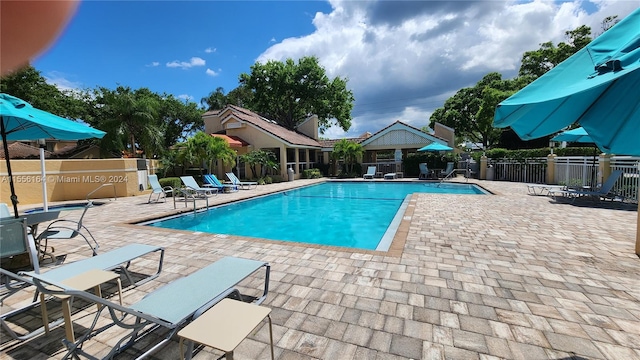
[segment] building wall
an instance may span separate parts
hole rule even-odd
[[[205,116],[203,117],[204,125],[204,132],[208,134],[217,133],[223,129],[221,125],[221,121],[219,117],[215,115],[208,115],[210,116]]]
[[[301,133],[306,135],[316,140],[320,139],[319,138],[318,131],[318,123],[319,123],[317,115],[313,115],[297,127],[297,130]]]
[[[455,148],[455,130],[442,124],[436,122],[434,126],[434,135],[438,137],[446,140],[448,144],[447,145],[453,148]]]
[[[138,159],[92,159],[88,160],[62,159],[62,160],[45,160],[47,193],[49,201],[84,200],[91,191],[99,188],[102,184],[110,183],[114,186],[105,186],[92,195],[91,198],[108,198],[114,196],[114,187],[117,197],[133,196],[143,194],[147,187],[146,170],[138,171],[137,163]],[[39,160],[12,160],[11,165],[16,193],[20,204],[31,204],[42,203],[42,178]],[[0,202],[10,204],[10,187],[6,165],[3,160],[0,166]],[[151,160],[149,167],[155,168],[157,164]],[[138,190],[143,183],[143,191]]]

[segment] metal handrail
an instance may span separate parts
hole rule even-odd
[[[114,200],[117,200],[116,191],[115,185],[112,183],[104,183],[106,184],[101,184],[100,186],[89,193],[87,194],[86,199],[88,201],[90,201],[90,196],[102,188],[106,186],[111,186],[113,187],[114,195]]]

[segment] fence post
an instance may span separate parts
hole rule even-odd
[[[555,182],[555,175],[556,165],[555,161],[556,155],[552,153],[547,156],[547,162],[546,183],[549,184],[554,184]]]
[[[486,179],[487,163],[487,159],[486,155],[483,154],[480,159],[480,169],[479,178],[480,180],[484,180]]]

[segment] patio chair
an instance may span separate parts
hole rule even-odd
[[[454,170],[454,162],[447,162],[447,165],[445,170],[441,171],[438,177],[442,179],[448,177]]]
[[[152,203],[152,196],[157,193],[157,198],[153,201],[158,203],[161,198],[166,202],[167,193],[173,195],[173,188],[170,186],[166,186],[162,187],[158,179],[157,175],[148,175],[148,180],[151,187],[152,191],[149,196],[148,203]]]
[[[430,176],[430,172],[428,168],[426,163],[419,163],[419,167],[420,171],[419,175],[419,179],[428,179]]]
[[[238,191],[239,187],[238,185],[232,184],[224,184],[213,174],[206,174],[205,176],[204,174],[204,179],[207,184],[204,186],[209,187],[215,188],[220,192],[233,192]]]
[[[217,195],[218,191],[218,188],[208,187],[201,187],[192,176],[183,176],[179,178],[186,187],[187,192],[190,192],[199,197],[211,197]]]
[[[580,197],[589,197],[593,199],[601,200],[603,198],[608,199],[612,199],[616,196],[610,193],[617,181],[624,172],[621,170],[614,170],[600,188],[594,190],[582,189],[553,190],[549,191],[549,192],[557,202],[558,197],[567,197],[571,198],[571,202]]]
[[[131,285],[138,286],[158,277],[162,269],[164,254],[164,248],[150,245],[133,243],[95,256],[59,266],[51,269],[45,273],[48,280],[57,283],[94,269],[109,270],[115,270],[124,275]],[[0,268],[6,293],[1,297],[1,301],[25,288],[35,285],[34,278],[40,275],[37,258],[37,252],[32,241],[28,241],[28,251],[35,266],[33,271],[16,273]],[[0,317],[0,326],[13,338],[17,340],[26,340],[45,332],[46,328],[56,326],[62,323],[62,318],[57,319],[44,326],[34,329],[20,328],[23,333],[18,333],[15,327],[10,326],[8,320],[23,313],[29,312],[42,304],[37,300],[39,291],[36,291],[32,302],[26,306],[3,313]],[[146,276],[136,281],[129,269],[133,260],[159,252],[159,260],[156,273]],[[136,272],[136,278],[142,273]]]
[[[86,352],[82,345],[86,339],[93,338],[114,326],[128,330],[128,333],[118,340],[108,354],[103,358],[110,359],[122,352],[156,329],[167,330],[157,333],[162,340],[157,343],[150,343],[151,347],[137,358],[144,358],[155,352],[172,339],[177,332],[223,299],[229,297],[234,297],[239,300],[247,300],[259,305],[266,299],[269,285],[270,265],[262,261],[232,257],[225,257],[195,272],[167,284],[149,293],[133,304],[124,306],[87,292],[71,288],[44,274],[33,275],[33,281],[42,293],[73,296],[104,306],[95,314],[95,318],[87,328],[86,332],[74,342],[63,340],[69,351],[64,358],[84,356],[90,358],[95,358]],[[237,290],[238,284],[262,268],[265,268],[264,287],[261,295],[246,297]],[[106,308],[111,318],[111,323],[98,327],[98,320]],[[223,324],[210,324],[210,326],[220,326]],[[115,332],[109,331],[110,336]]]
[[[232,183],[233,184],[240,187],[241,189],[250,190],[253,186],[253,188],[257,188],[258,184],[258,182],[246,181],[240,181],[236,175],[232,172],[225,173],[227,177]]]
[[[363,176],[364,179],[373,179],[376,173],[376,166],[368,166],[367,171]]]
[[[37,249],[40,253],[42,257],[49,256],[53,262],[55,258],[53,254],[53,245],[51,252],[47,252],[49,239],[55,240],[72,239],[77,237],[81,237],[91,249],[93,256],[97,255],[97,250],[100,246],[87,227],[83,225],[83,219],[89,208],[93,207],[92,201],[89,201],[85,206],[83,212],[78,220],[60,219],[51,222],[43,232],[38,235],[36,239]],[[82,233],[86,231],[86,235]]]
[[[552,192],[554,191],[558,191],[567,190],[567,187],[563,185],[557,185],[537,184],[527,184],[528,193],[531,195],[537,195],[535,196],[544,195],[548,195]]]
[[[0,203],[0,218],[10,217],[12,216],[8,206],[6,203]]]

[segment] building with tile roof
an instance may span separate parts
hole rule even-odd
[[[203,114],[206,133],[227,138],[230,145],[241,155],[253,150],[263,149],[273,152],[279,164],[279,174],[286,176],[288,168],[294,169],[295,178],[299,178],[303,170],[316,167],[320,164],[330,164],[330,157],[334,144],[340,139],[319,139],[318,119],[315,115],[308,118],[294,130],[290,130],[273,121],[251,111],[234,105],[227,105],[223,110],[209,111]],[[391,172],[402,171],[402,159],[429,143],[436,142],[453,147],[454,130],[446,127],[439,127],[440,134],[434,136],[401,121],[397,121],[373,134],[367,133],[349,140],[359,143],[364,147],[363,168],[369,165],[376,165],[382,171]],[[241,178],[248,178],[245,167],[240,163],[237,169]],[[222,174],[229,169],[222,169],[221,164],[215,173]]]

